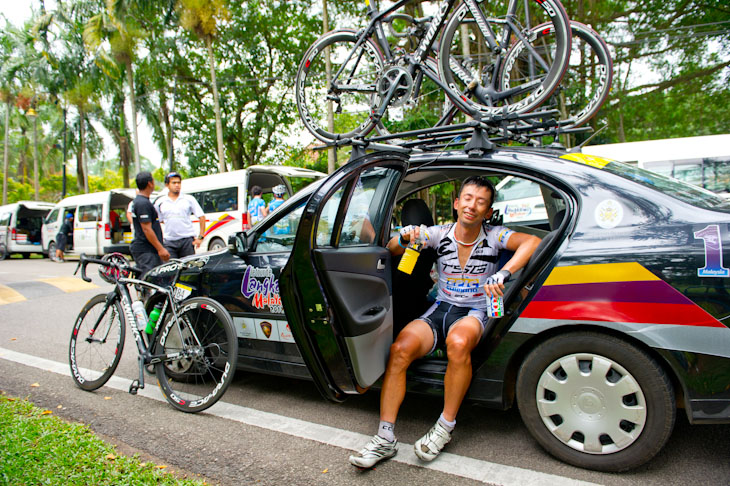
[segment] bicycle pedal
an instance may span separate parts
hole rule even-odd
[[[138,380],[134,380],[130,385],[129,389],[129,393],[133,395],[136,395],[137,393],[139,388],[140,388]]]

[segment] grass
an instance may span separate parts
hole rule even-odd
[[[141,463],[137,456],[131,457],[117,455],[115,448],[103,442],[86,425],[68,423],[54,416],[52,411],[39,409],[26,400],[0,396],[0,485],[140,485],[175,485],[198,486],[207,484],[201,481],[177,478],[164,472],[165,466],[157,466],[151,463]]]

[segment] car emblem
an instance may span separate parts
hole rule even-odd
[[[272,324],[266,321],[262,321],[260,324],[261,328],[263,332],[267,338],[270,338],[272,330]]]

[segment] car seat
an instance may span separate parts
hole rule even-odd
[[[410,275],[396,269],[402,256],[393,257],[393,273],[392,277],[393,285],[394,320],[395,336],[408,323],[423,314],[431,304],[428,298],[428,294],[434,284],[430,274],[437,257],[435,249],[425,248],[421,252],[413,271]],[[410,199],[404,203],[401,213],[401,222],[402,226],[413,225],[420,225],[433,226],[434,222],[430,210],[424,201],[420,199]]]

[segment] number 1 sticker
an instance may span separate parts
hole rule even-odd
[[[722,246],[719,227],[718,225],[709,225],[700,231],[694,232],[695,239],[701,239],[704,241],[705,257],[705,266],[698,269],[698,276],[703,277],[726,277],[730,276],[730,269],[723,267],[722,252]]]

